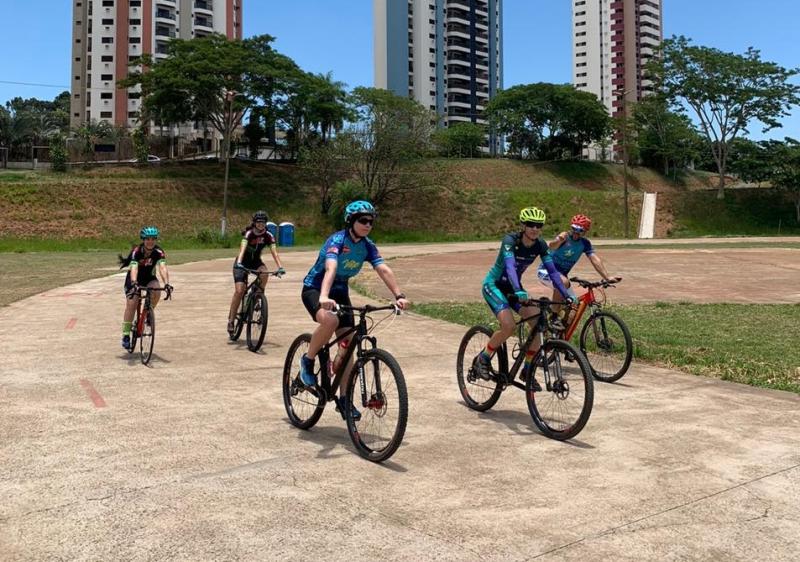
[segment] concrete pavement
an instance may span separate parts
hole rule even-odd
[[[397,357],[408,381],[410,410],[406,438],[396,455],[384,465],[369,464],[355,454],[340,416],[329,407],[317,427],[305,433],[288,425],[282,403],[280,374],[287,347],[298,333],[314,328],[299,300],[301,278],[314,258],[313,251],[284,254],[288,277],[269,282],[270,324],[262,354],[226,340],[225,321],[231,290],[230,259],[171,267],[175,300],[159,304],[156,355],[149,369],[119,349],[119,325],[124,302],[119,275],[48,291],[0,310],[0,498],[0,557],[4,560],[78,559],[85,560],[217,559],[564,560],[611,559],[796,560],[800,540],[800,396],[752,388],[635,364],[618,385],[596,384],[595,408],[585,430],[568,444],[548,440],[535,430],[520,392],[509,389],[492,411],[481,415],[464,407],[455,382],[455,354],[464,328],[409,314],[377,334],[379,343]],[[385,250],[386,255],[418,255],[425,246]],[[413,299],[414,286],[403,286]]]

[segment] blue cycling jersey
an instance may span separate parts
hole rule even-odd
[[[526,270],[539,256],[544,264],[551,260],[546,242],[539,237],[529,246],[525,246],[522,242],[522,233],[512,233],[506,235],[502,240],[500,249],[494,264],[485,277],[484,284],[493,283],[507,291],[515,291],[521,288],[521,277]]]
[[[568,234],[566,239],[557,250],[551,250],[551,254],[557,270],[564,275],[567,275],[584,253],[590,257],[594,252],[591,242],[585,238],[580,238],[576,241]]]
[[[350,278],[358,274],[364,262],[369,262],[374,268],[384,262],[376,246],[369,238],[363,238],[357,242],[353,240],[347,230],[341,230],[331,235],[322,246],[317,259],[304,280],[305,286],[321,289],[325,271],[325,262],[332,259],[337,261],[336,275],[332,287],[346,287]]]

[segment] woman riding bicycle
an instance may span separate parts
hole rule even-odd
[[[168,292],[172,292],[172,287],[169,283],[169,274],[167,269],[165,252],[156,244],[160,233],[156,226],[145,226],[140,231],[141,243],[132,249],[127,257],[119,256],[120,270],[128,266],[128,270],[124,284],[124,288],[127,299],[122,324],[122,348],[130,349],[130,337],[133,317],[138,305],[139,295],[138,291],[139,287],[159,288],[159,283],[155,273],[156,268]],[[158,304],[160,296],[160,292],[153,292],[151,296],[151,302],[153,309]]]
[[[597,272],[604,280],[613,281],[620,281],[622,277],[610,277],[601,259],[586,236],[592,225],[592,221],[587,215],[577,214],[570,220],[570,231],[560,232],[549,245],[557,274],[540,266],[537,272],[538,279],[544,285],[553,289],[553,280],[557,278],[567,289],[568,293],[577,300],[576,294],[571,288],[568,276],[570,271],[579,260],[583,254],[587,256]],[[556,302],[562,302],[558,291],[554,290],[552,299]],[[558,312],[559,306],[554,306],[553,310]]]
[[[302,293],[303,304],[318,326],[313,333],[307,352],[301,359],[300,377],[303,385],[312,386],[317,383],[314,371],[316,355],[336,331],[341,333],[354,326],[353,314],[338,315],[331,312],[337,305],[351,306],[348,283],[350,278],[359,273],[365,261],[369,262],[395,298],[397,306],[404,310],[411,304],[400,290],[392,270],[380,255],[376,246],[368,237],[372,229],[377,212],[369,201],[359,200],[347,204],[344,214],[346,228],[332,234],[323,245],[316,261],[305,278]],[[344,395],[336,399],[338,411],[345,417]],[[347,388],[350,374],[346,370],[340,385],[341,390]],[[360,419],[360,413],[352,406],[354,419]],[[349,345],[349,337],[345,340]]]
[[[261,254],[264,247],[268,246],[277,267],[277,274],[282,276],[285,272],[278,255],[275,238],[266,228],[268,217],[266,211],[257,211],[252,218],[251,225],[242,231],[243,237],[240,244],[240,250],[233,267],[233,275],[235,287],[231,302],[228,319],[227,330],[230,335],[235,331],[234,321],[246,289],[248,277],[247,269],[255,270],[266,273],[267,269],[261,258]],[[261,273],[259,276],[262,287],[265,287],[269,276]]]
[[[485,277],[482,291],[485,300],[497,318],[501,328],[494,332],[486,346],[473,360],[473,367],[478,375],[485,380],[491,380],[491,360],[496,351],[512,334],[516,325],[511,310],[512,308],[524,318],[532,317],[538,313],[538,307],[522,305],[529,300],[529,295],[522,285],[521,278],[526,269],[539,257],[543,266],[555,276],[556,271],[546,243],[540,236],[541,230],[545,223],[546,215],[540,208],[530,207],[521,210],[519,215],[522,231],[508,234],[502,239],[500,250],[494,264]],[[537,340],[526,351],[524,373],[528,373],[528,368],[540,346]],[[556,286],[569,301],[573,299],[558,279]]]

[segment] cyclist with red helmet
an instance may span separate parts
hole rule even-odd
[[[275,238],[265,227],[269,217],[265,211],[259,210],[253,216],[250,226],[242,231],[242,238],[239,252],[233,266],[233,275],[235,287],[230,306],[227,329],[229,334],[234,334],[234,321],[246,289],[248,278],[248,273],[245,269],[257,270],[261,272],[266,272],[267,268],[261,257],[262,250],[268,246],[277,267],[276,274],[280,276],[286,273],[278,256]],[[262,287],[265,287],[269,276],[259,274]]]
[[[124,284],[124,288],[127,300],[122,323],[122,348],[130,349],[130,337],[132,326],[132,322],[138,303],[138,287],[149,287],[156,288],[160,287],[156,274],[156,270],[161,278],[168,293],[172,291],[172,287],[169,283],[169,274],[166,264],[166,256],[164,251],[156,244],[159,237],[159,229],[154,226],[145,226],[140,231],[141,243],[133,248],[127,257],[118,256],[121,270],[127,266],[128,270]],[[154,308],[159,303],[160,293],[156,291],[151,294],[151,303]]]
[[[316,261],[304,279],[301,299],[311,318],[319,324],[314,331],[307,351],[301,358],[300,379],[305,386],[314,386],[317,382],[314,369],[317,353],[336,331],[341,333],[354,326],[353,314],[338,315],[332,312],[337,304],[351,306],[349,295],[349,279],[359,273],[365,261],[370,263],[377,274],[394,296],[397,306],[401,309],[409,308],[410,302],[402,292],[391,269],[381,256],[374,242],[369,238],[377,213],[373,205],[369,201],[357,200],[346,205],[344,216],[346,228],[330,235],[323,245]],[[342,394],[336,401],[338,411],[345,417],[345,398]],[[346,369],[340,385],[342,392],[347,388],[350,370]],[[360,414],[351,403],[354,419],[360,419]]]
[[[563,285],[566,286],[570,295],[575,296],[574,291],[570,288],[569,272],[584,254],[588,257],[594,268],[604,280],[621,281],[621,277],[611,277],[601,259],[595,251],[591,243],[586,236],[592,225],[592,220],[584,214],[577,214],[570,220],[570,230],[562,232],[555,237],[549,244],[554,264]],[[546,286],[553,288],[553,300],[560,302],[562,297],[553,285],[553,279],[550,272],[540,267],[537,272],[540,282]]]

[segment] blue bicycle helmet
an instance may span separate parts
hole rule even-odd
[[[372,215],[373,217],[377,215],[376,209],[370,202],[363,200],[358,200],[350,203],[346,206],[344,216],[345,222],[350,225],[354,219],[361,215]]]
[[[159,237],[159,231],[157,227],[153,226],[144,226],[140,231],[140,238],[143,240],[148,237],[157,238]]]

